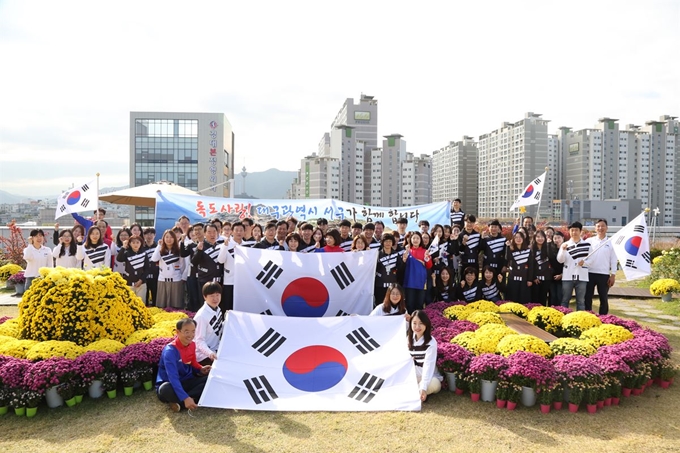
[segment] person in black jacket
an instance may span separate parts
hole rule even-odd
[[[479,232],[475,229],[476,221],[476,216],[469,214],[465,216],[465,227],[459,236],[459,245],[461,260],[461,267],[465,269],[471,267],[477,270],[479,274],[479,260],[481,236]]]
[[[496,275],[503,274],[507,271],[506,252],[506,239],[501,233],[502,226],[498,220],[494,218],[488,225],[490,234],[482,238],[481,245],[481,249],[483,253],[483,265],[488,266],[493,270]]]
[[[391,285],[398,283],[398,273],[404,265],[400,252],[396,247],[396,242],[394,236],[389,233],[383,233],[381,240],[381,248],[379,251],[377,263],[374,290],[375,299],[374,306],[380,305],[384,301],[387,289]]]
[[[204,231],[205,235],[205,239],[197,244],[195,253],[191,261],[196,270],[199,287],[202,288],[205,283],[213,281],[221,284],[223,276],[223,266],[218,260],[220,249],[218,242],[219,231],[215,224],[210,223],[205,225]]]
[[[541,304],[545,306],[549,305],[548,302],[548,294],[552,280],[552,269],[550,261],[551,248],[547,242],[545,233],[541,230],[537,230],[534,234],[534,239],[531,248],[532,252],[531,254],[534,261],[534,268],[532,292],[532,302]]]
[[[531,302],[531,291],[533,272],[534,260],[530,258],[531,250],[528,246],[526,236],[521,230],[514,234],[511,242],[507,249],[506,256],[509,268],[507,290],[506,298],[511,301],[526,304]]]
[[[549,245],[550,250],[549,257],[550,263],[552,270],[552,275],[550,287],[550,305],[559,306],[561,303],[563,294],[562,285],[562,274],[564,265],[557,260],[557,253],[564,241],[563,233],[559,231],[555,231],[552,241]]]
[[[138,236],[134,235],[124,242],[117,255],[116,260],[117,261],[125,264],[125,273],[124,278],[135,294],[140,297],[146,305],[147,299],[147,290],[146,279],[149,272],[149,260],[146,251],[142,245],[142,238]]]
[[[434,279],[435,295],[434,300],[437,301],[452,302],[456,300],[457,290],[457,286],[454,280],[452,271],[447,266],[440,269],[439,275]],[[436,276],[432,274],[434,278]]]
[[[503,281],[504,279],[503,274],[495,274],[494,269],[487,265],[483,269],[482,273],[483,277],[478,289],[477,300],[485,300],[493,302],[496,302],[502,299],[506,292],[506,287]]]
[[[465,268],[463,275],[463,280],[457,288],[456,299],[467,302],[473,302],[477,300],[477,295],[479,286],[479,282],[477,278],[478,274],[478,270],[475,268],[470,266]]]

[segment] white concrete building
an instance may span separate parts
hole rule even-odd
[[[433,152],[432,157],[432,201],[436,202],[461,198],[464,211],[475,215],[478,211],[478,183],[479,179],[478,154],[477,144],[472,137],[465,136],[459,141],[451,141],[448,145]]]

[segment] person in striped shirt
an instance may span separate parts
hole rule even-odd
[[[166,230],[154,251],[151,257],[151,262],[157,265],[159,269],[156,306],[161,308],[170,307],[180,309],[185,308],[184,294],[185,286],[183,278],[185,263],[185,259],[180,256],[180,246],[176,234],[171,230]]]
[[[533,274],[534,259],[530,259],[531,252],[525,234],[520,230],[513,235],[513,239],[507,248],[506,257],[509,271],[506,298],[511,301],[526,304],[531,302],[531,290]]]
[[[128,240],[124,241],[115,260],[125,265],[125,273],[124,278],[135,294],[146,304],[147,294],[146,277],[148,273],[149,261],[146,251],[142,245],[142,238],[133,234]]]
[[[587,258],[591,250],[591,244],[581,239],[582,225],[580,222],[573,222],[569,227],[570,240],[562,244],[557,255],[557,261],[564,264],[562,276],[562,285],[563,291],[562,306],[568,307],[572,292],[575,292],[576,298],[577,310],[585,310],[585,300],[587,285],[589,278]]]
[[[353,240],[352,236],[350,234],[350,229],[352,225],[350,221],[345,219],[340,222],[339,228],[340,236],[340,242],[336,245],[341,247],[345,253],[351,251],[352,244]]]
[[[111,251],[109,246],[104,243],[101,231],[98,227],[92,225],[87,234],[87,239],[83,245],[83,237],[76,238],[79,244],[76,254],[76,259],[82,260],[84,270],[107,267],[111,262]]]
[[[451,226],[458,225],[461,229],[463,228],[465,213],[462,211],[461,206],[462,201],[458,197],[453,201],[452,208],[450,214],[450,218]]]
[[[431,321],[425,312],[421,310],[417,310],[412,313],[407,333],[408,347],[410,353],[414,361],[421,401],[426,401],[429,394],[438,393],[441,389],[441,384],[443,377],[439,372],[436,365],[437,353],[437,341],[431,336],[432,328]]]

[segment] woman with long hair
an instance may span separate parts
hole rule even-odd
[[[341,253],[345,251],[340,247],[341,239],[340,232],[335,229],[329,229],[326,233],[325,237],[325,241],[326,245],[322,247],[318,241],[316,244],[315,252],[337,252]]]
[[[493,302],[496,302],[502,299],[502,295],[506,294],[506,288],[503,282],[503,275],[501,274],[496,275],[493,268],[485,264],[482,275],[483,277],[478,287],[477,300],[485,300]]]
[[[116,258],[122,247],[124,242],[128,241],[132,233],[128,228],[124,227],[117,233],[115,240],[111,245],[112,265],[112,271],[120,273],[124,278],[125,274],[125,262],[118,262]]]
[[[531,291],[534,260],[530,259],[531,251],[527,244],[527,240],[525,234],[519,229],[513,236],[512,240],[506,250],[506,260],[508,264],[508,280],[506,297],[508,300],[524,304],[531,302]]]
[[[428,251],[422,247],[422,237],[421,233],[417,231],[413,231],[408,235],[407,244],[403,256],[403,260],[406,265],[404,273],[404,281],[403,285],[406,291],[406,300],[408,312],[412,313],[416,310],[422,309],[425,297],[425,290],[428,277],[428,271],[432,266],[432,262]]]
[[[76,237],[79,244],[76,254],[76,258],[83,261],[83,270],[107,267],[111,264],[111,251],[109,246],[104,243],[103,236],[100,229],[96,226],[92,226],[88,231],[86,241],[83,243],[83,237]]]
[[[156,307],[162,308],[169,307],[180,309],[185,308],[184,291],[184,282],[182,278],[184,272],[185,260],[180,257],[180,246],[175,232],[171,230],[165,230],[162,237],[154,251],[151,257],[151,263],[158,263],[159,271],[156,298]]]
[[[59,266],[67,268],[81,268],[82,264],[76,257],[77,251],[77,246],[76,241],[73,236],[73,232],[69,229],[64,229],[59,234],[59,244],[52,250],[53,257],[56,261],[56,266]]]
[[[253,225],[252,230],[252,237],[255,242],[255,244],[261,241],[263,236],[263,232],[262,227],[259,223],[257,223]]]
[[[320,244],[320,247],[324,247],[326,245],[325,242],[325,235],[322,229],[317,227],[313,232],[312,237],[312,243],[316,244],[316,243]]]
[[[471,266],[467,266],[463,272],[463,278],[457,288],[456,295],[456,299],[467,302],[473,302],[477,300],[478,288],[479,288],[478,275],[478,270]]]
[[[456,298],[456,285],[452,274],[452,270],[447,267],[442,267],[439,274],[436,279],[435,286],[435,301],[453,302]]]
[[[370,314],[370,316],[388,316],[405,315],[407,322],[410,318],[406,311],[405,296],[404,290],[400,285],[395,283],[390,285],[386,291],[384,299],[380,305],[376,306]]]
[[[532,296],[531,301],[535,303],[539,303],[545,306],[549,305],[548,302],[548,294],[553,277],[552,268],[550,262],[550,256],[551,248],[548,243],[546,235],[543,230],[537,230],[534,234],[533,241],[531,246],[534,269],[533,276]]]
[[[140,236],[132,235],[129,239],[123,242],[123,245],[116,257],[117,262],[125,263],[125,273],[124,277],[127,283],[136,295],[141,298],[144,303],[147,304],[147,289],[146,280],[149,269],[149,262],[147,254],[143,246],[143,240]]]
[[[425,401],[430,394],[437,393],[441,390],[441,384],[443,377],[439,372],[436,365],[437,353],[437,342],[432,336],[432,325],[430,319],[424,311],[417,310],[412,313],[407,333],[408,347],[410,353],[414,361],[419,388],[421,401]]]
[[[400,251],[396,247],[396,242],[394,236],[390,233],[383,233],[381,239],[381,247],[378,254],[376,269],[376,274],[374,287],[375,305],[380,305],[385,299],[388,287],[398,282],[398,275],[404,265],[400,255]]]

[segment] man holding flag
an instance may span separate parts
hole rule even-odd
[[[589,258],[588,281],[586,288],[585,303],[585,310],[592,311],[594,291],[597,286],[600,303],[599,312],[600,315],[608,314],[608,292],[610,287],[614,285],[616,276],[615,275],[617,268],[617,258],[611,243],[607,237],[607,233],[608,225],[606,219],[598,219],[595,225],[596,236],[592,237],[587,240],[591,245],[592,251]]]

